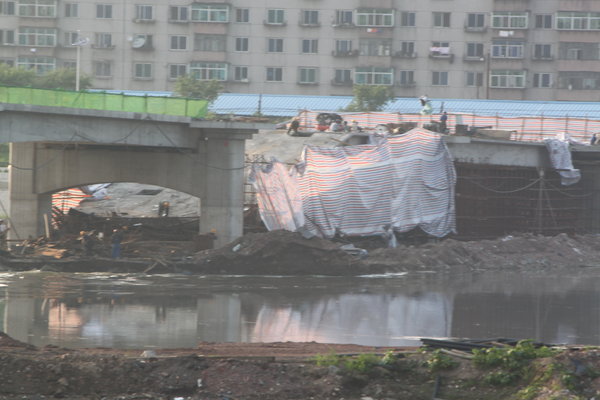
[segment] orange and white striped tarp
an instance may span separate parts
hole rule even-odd
[[[52,203],[53,209],[57,209],[61,210],[65,214],[67,214],[70,208],[74,208],[78,207],[81,201],[85,199],[91,198],[92,196],[87,194],[78,188],[71,188],[66,190],[55,193],[52,196]]]

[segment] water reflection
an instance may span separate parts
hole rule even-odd
[[[193,347],[200,341],[228,342],[314,341],[328,343],[354,343],[368,345],[417,345],[419,337],[528,338],[555,343],[599,344],[600,298],[596,290],[600,274],[591,268],[566,277],[541,275],[524,276],[513,273],[495,273],[458,275],[416,274],[401,276],[348,278],[314,277],[225,277],[34,273],[0,274],[0,318],[2,330],[17,339],[39,346],[50,344],[68,347],[117,347],[122,348]]]

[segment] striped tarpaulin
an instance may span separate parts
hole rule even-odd
[[[67,214],[70,208],[74,208],[78,207],[81,201],[85,199],[92,197],[85,193],[79,188],[72,188],[52,194],[52,204],[53,208],[59,209],[65,214]]]
[[[455,231],[454,191],[456,176],[450,154],[440,135],[423,129],[413,129],[405,134],[381,139],[375,144],[329,148],[325,147],[306,146],[303,156],[303,162],[293,170],[291,179],[281,180],[281,168],[274,168],[270,171],[255,171],[257,175],[263,175],[256,181],[270,184],[254,185],[263,197],[261,215],[290,215],[287,208],[278,211],[277,206],[286,207],[291,203],[286,199],[297,190],[292,186],[296,175],[305,221],[304,230],[321,237],[334,237],[337,233],[350,236],[382,235],[390,228],[398,232],[405,232],[417,227],[434,236],[441,237]],[[269,229],[289,229],[290,224],[273,224],[273,219],[268,219]],[[274,191],[271,187],[285,183],[286,187]],[[301,226],[295,225],[298,231]]]

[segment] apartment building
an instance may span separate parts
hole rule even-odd
[[[188,73],[199,79],[219,79],[228,92],[317,95],[351,95],[353,84],[378,84],[391,86],[397,96],[411,97],[427,94],[431,97],[599,101],[600,94],[600,1],[590,0],[272,0],[213,0],[204,2],[143,0],[0,0],[0,62],[35,70],[41,74],[59,67],[79,68],[81,72],[92,77],[95,89],[172,90],[176,77]]]

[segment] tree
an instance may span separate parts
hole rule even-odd
[[[0,85],[9,86],[32,86],[32,84],[35,80],[36,76],[34,71],[26,69],[12,67],[4,63],[0,63]]]
[[[76,90],[76,71],[71,68],[60,68],[41,76],[37,76],[33,85],[35,88],[52,89]],[[80,77],[80,89],[84,90],[91,87],[91,79],[86,75],[81,74]]]
[[[219,81],[215,80],[199,80],[194,78],[189,75],[184,75],[179,77],[178,77],[175,83],[175,93],[182,97],[207,100],[210,104],[215,101],[223,87]]]
[[[377,85],[354,85],[353,92],[354,97],[352,101],[343,111],[356,112],[379,111],[390,101],[394,98],[392,90],[389,86]]]
[[[44,75],[38,76],[34,70],[30,69],[11,67],[5,64],[0,64],[0,85],[22,87],[29,87],[47,89],[56,89],[75,90],[76,84],[76,71],[73,69],[63,68],[52,71]],[[91,79],[83,74],[80,78],[80,88],[85,89],[91,87]]]

